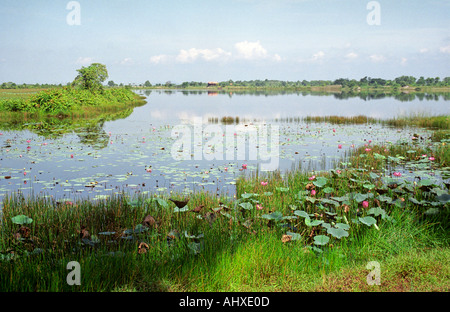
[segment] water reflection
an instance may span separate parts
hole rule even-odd
[[[244,95],[263,96],[295,95],[304,97],[309,96],[319,96],[332,97],[339,100],[345,100],[354,98],[358,98],[364,101],[391,98],[403,102],[413,101],[417,100],[422,101],[446,101],[450,100],[450,92],[435,92],[431,93],[423,92],[410,92],[406,91],[393,93],[374,90],[369,92],[365,91],[345,91],[341,92],[321,91],[301,91],[279,90],[232,90],[234,91],[216,90],[212,91],[208,90],[163,89],[142,89],[135,91],[139,94],[150,96],[152,92],[160,94],[174,95],[180,92],[184,95],[204,95],[206,94],[210,96],[225,95],[231,96],[235,95],[239,96]]]
[[[429,114],[448,114],[448,101],[441,95],[408,95],[406,101],[399,100],[394,96],[382,95],[352,96],[315,92],[284,92],[267,91],[241,92],[169,90],[140,90],[135,92],[147,96],[147,104],[114,113],[109,113],[93,118],[43,118],[35,120],[19,118],[0,121],[0,198],[9,192],[19,190],[24,193],[68,198],[87,197],[93,198],[123,190],[135,192],[147,191],[188,192],[203,190],[234,195],[236,178],[258,167],[262,160],[241,159],[237,157],[209,160],[205,158],[195,159],[195,150],[199,145],[212,153],[213,138],[208,129],[218,125],[224,128],[235,125],[236,139],[248,140],[241,129],[250,123],[275,125],[279,126],[279,170],[285,170],[299,164],[308,171],[332,168],[349,150],[369,142],[383,144],[387,141],[410,140],[415,132],[427,138],[427,129],[397,129],[385,127],[381,124],[335,125],[328,123],[306,123],[303,118],[309,116],[356,116],[361,115],[377,118],[391,118],[403,114],[422,112]],[[192,159],[175,160],[171,152],[175,139],[172,130],[179,125],[192,126],[191,122],[199,117],[202,121],[200,138],[193,136]],[[232,150],[236,147],[226,139],[223,146]],[[291,119],[297,122],[286,122],[286,118]]]
[[[295,117],[300,118],[311,116],[328,116],[332,115],[348,117],[363,115],[371,118],[382,119],[390,119],[395,117],[413,115],[446,115],[449,111],[447,102],[450,98],[450,93],[438,93],[434,94],[420,93],[401,93],[393,94],[378,92],[367,93],[361,92],[343,92],[339,93],[308,91],[297,92],[291,91],[262,90],[234,91],[227,92],[223,90],[206,91],[196,90],[160,90],[139,90],[135,92],[147,96],[150,105],[142,113],[148,116],[152,122],[187,122],[197,117],[202,117],[205,122],[220,120],[226,117],[239,118],[243,123],[254,120],[269,122],[279,119]],[[164,97],[160,95],[170,95],[170,97]]]

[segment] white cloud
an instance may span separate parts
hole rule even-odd
[[[450,53],[450,43],[449,45],[442,47],[440,47],[440,52],[443,53]]]
[[[426,53],[430,50],[427,48],[423,48],[418,51],[421,53]]]
[[[266,49],[262,47],[259,41],[254,42],[244,41],[243,42],[239,42],[234,45],[236,51],[233,52],[227,51],[221,48],[206,49],[194,48],[180,50],[177,55],[169,55],[165,54],[155,55],[150,57],[150,63],[159,64],[171,61],[175,61],[179,63],[192,63],[196,61],[201,60],[208,62],[217,61],[219,62],[243,59],[248,60],[255,60],[262,59],[271,60],[278,63],[284,59],[278,54],[269,55]]]
[[[191,63],[200,58],[206,61],[220,60],[224,60],[228,59],[231,55],[231,53],[224,50],[220,48],[212,49],[202,49],[192,48],[188,50],[182,49],[176,57],[176,61],[182,63]]]
[[[403,57],[402,56],[400,64],[404,66],[405,65],[407,64],[407,58]]]
[[[228,52],[220,48],[215,48],[217,49],[205,49],[200,51],[201,54],[203,59],[207,60],[205,61],[221,60],[225,60],[231,57],[231,52]]]
[[[159,54],[161,55],[157,55],[150,57],[150,63],[157,64],[163,63],[167,61],[170,57],[169,56],[164,54]]]
[[[353,52],[351,52],[346,55],[345,56],[348,60],[349,58],[349,60],[358,58],[358,54]]]
[[[131,58],[125,58],[119,63],[122,65],[130,65],[134,63],[133,59]]]
[[[239,42],[235,44],[235,50],[236,48],[238,54],[238,58],[243,58],[248,60],[261,59],[265,58],[269,55],[267,55],[267,49],[263,48],[259,41],[254,42],[244,41],[243,42]]]
[[[322,59],[323,59],[323,58],[325,55],[326,54],[322,51],[318,51],[317,53],[313,54],[312,58],[310,59],[313,61],[318,61]]]
[[[384,62],[386,60],[384,56],[379,54],[372,54],[374,55],[370,55],[369,57],[372,62],[377,63]]]
[[[78,57],[77,61],[76,59],[76,64],[81,65],[89,65],[93,63],[93,58],[91,57]]]

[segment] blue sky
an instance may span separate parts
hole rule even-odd
[[[0,0],[0,82],[33,83],[68,83],[77,75],[76,69],[98,62],[107,65],[109,79],[119,83],[142,83],[148,80],[152,83],[165,82],[243,80],[261,79],[302,80],[349,78],[359,79],[365,76],[392,79],[401,75],[436,77],[450,76],[450,0],[378,0],[379,10],[368,6],[369,0],[232,0],[223,1],[183,0],[150,1],[116,0],[78,0],[80,25],[70,25],[66,19],[75,15],[74,7],[67,8],[70,1]],[[379,17],[379,25],[370,25],[367,20],[368,15]]]

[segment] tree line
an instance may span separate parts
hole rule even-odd
[[[433,87],[445,87],[450,86],[450,77],[446,77],[442,79],[438,77],[431,78],[431,77],[426,78],[422,76],[418,78],[404,75],[391,80],[379,78],[368,77],[366,76],[360,79],[339,78],[334,80],[301,80],[293,81],[271,80],[267,79],[263,80],[229,80],[218,82],[218,86],[223,87],[233,86],[236,87],[247,87],[276,88],[294,88],[339,85],[343,87],[353,88],[358,87],[404,87],[408,86],[413,87],[424,87],[428,86]],[[168,81],[165,83],[158,83],[153,86],[159,87],[176,87],[180,88],[197,87],[208,87],[208,82],[188,81],[177,84]],[[147,80],[144,84],[139,84],[140,87],[152,87],[153,85]]]
[[[368,77],[366,76],[360,79],[339,78],[334,80],[301,80],[293,81],[271,80],[267,79],[263,80],[229,80],[218,82],[218,86],[223,87],[233,86],[236,87],[251,87],[274,88],[293,88],[323,86],[338,85],[349,88],[362,87],[404,87],[408,86],[413,87],[446,87],[450,86],[450,77],[446,77],[442,79],[439,77],[430,77],[426,78],[422,76],[418,78],[411,76],[404,75],[391,80],[379,78]],[[180,88],[197,87],[208,87],[208,82],[191,81],[187,81],[177,84],[168,81],[164,83],[156,83],[154,86],[148,79],[144,83],[136,84],[130,84],[125,85],[122,83],[118,84],[111,80],[107,82],[107,86],[112,87],[120,86],[131,87],[139,86],[140,87],[176,87]],[[0,86],[1,89],[18,89],[45,88],[62,87],[62,84],[41,84],[37,83],[33,84],[17,84],[13,82],[3,82]]]

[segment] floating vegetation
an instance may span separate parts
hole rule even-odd
[[[177,161],[171,155],[173,124],[155,123],[140,116],[152,116],[146,106],[128,116],[131,122],[119,119],[75,127],[68,131],[59,123],[49,124],[48,129],[62,135],[47,136],[28,127],[0,131],[1,168],[0,172],[1,220],[0,243],[0,289],[6,291],[113,291],[125,286],[139,291],[200,290],[273,289],[274,285],[282,285],[284,290],[301,289],[298,278],[307,272],[307,279],[322,279],[325,273],[338,271],[346,263],[361,263],[376,256],[381,261],[393,255],[439,246],[445,250],[448,246],[450,172],[448,138],[444,133],[433,135],[433,131],[417,128],[394,129],[381,124],[311,123],[279,123],[280,170],[264,172],[258,170],[258,160],[224,159]],[[81,285],[76,289],[66,283],[67,265],[71,261],[78,261],[82,268]],[[201,147],[210,145],[210,137],[202,136],[199,140]],[[237,132],[236,137],[245,139],[244,134]],[[41,123],[36,129],[46,128]]]

